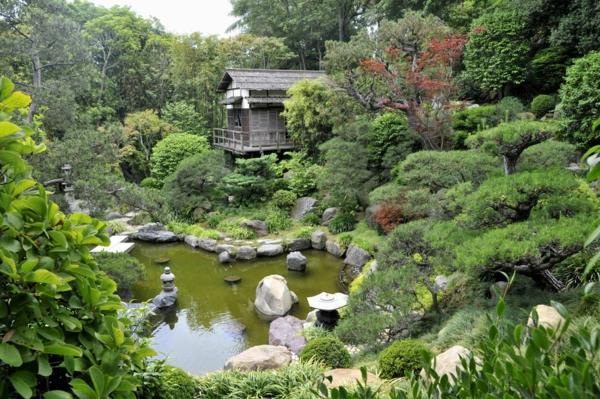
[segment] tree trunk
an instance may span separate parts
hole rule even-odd
[[[42,67],[40,59],[38,54],[34,54],[32,57],[32,83],[34,91],[32,94],[31,99],[27,121],[30,123],[32,122],[37,109],[37,104],[36,100],[38,93],[42,86]]]
[[[558,292],[562,291],[566,288],[563,282],[561,281],[555,276],[547,269],[543,271],[539,273],[539,274],[541,278],[544,283]]]
[[[337,15],[338,23],[338,39],[340,42],[344,42],[345,40],[344,24],[343,9],[343,5],[339,3],[338,8],[338,17]]]
[[[514,158],[506,155],[504,157],[503,155],[504,167],[505,175],[509,175],[513,174],[516,170],[516,165],[518,160],[518,156]]]

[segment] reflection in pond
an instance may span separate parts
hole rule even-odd
[[[287,271],[285,257],[263,258],[249,262],[239,262],[232,265],[223,265],[218,262],[216,255],[193,249],[182,243],[157,245],[138,242],[132,254],[146,265],[147,277],[133,288],[135,300],[145,301],[154,297],[161,289],[160,275],[165,265],[155,264],[154,259],[170,257],[169,265],[176,277],[175,284],[179,290],[177,308],[165,315],[165,320],[156,327],[153,334],[153,344],[156,349],[170,358],[168,362],[198,375],[222,368],[228,358],[251,346],[268,343],[268,322],[259,319],[253,309],[256,286],[263,277],[272,274],[279,274],[285,277],[291,290],[298,295],[300,302],[292,308],[291,314],[303,319],[310,310],[306,298],[321,292],[334,292],[339,290],[337,276],[342,261],[322,251],[305,251],[308,261],[307,271],[303,273]],[[224,281],[225,277],[232,275],[242,277],[238,284],[229,284]]]

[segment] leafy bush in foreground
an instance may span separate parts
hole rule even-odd
[[[56,204],[50,201],[44,187],[31,177],[31,168],[23,158],[43,152],[44,147],[35,143],[31,137],[32,130],[17,126],[9,120],[13,110],[28,106],[30,99],[25,94],[13,91],[14,85],[3,77],[0,81],[0,150],[4,183],[0,187],[0,237],[0,288],[0,376],[0,398],[39,397],[43,394],[46,399],[71,397],[70,392],[81,398],[98,398],[133,399],[141,381],[135,374],[144,367],[145,357],[155,353],[150,348],[136,344],[128,332],[128,321],[119,319],[118,312],[124,309],[120,299],[115,293],[116,285],[106,274],[101,272],[89,251],[90,246],[108,244],[104,223],[82,214],[64,215]]]
[[[331,368],[346,368],[350,366],[350,355],[348,351],[341,340],[333,336],[323,336],[325,337],[316,338],[307,343],[300,353],[300,359],[302,362],[311,361],[317,362]]]
[[[384,378],[394,378],[410,376],[421,369],[422,356],[422,352],[427,351],[427,347],[420,340],[407,339],[397,341],[382,351],[378,359],[380,375]]]
[[[316,393],[321,398],[386,399],[410,399],[499,398],[519,399],[528,397],[542,399],[596,398],[600,396],[600,369],[598,361],[600,350],[600,329],[597,324],[588,322],[578,323],[572,327],[569,319],[557,330],[539,326],[512,325],[503,320],[505,306],[502,300],[497,304],[497,318],[489,318],[487,332],[470,357],[461,359],[461,366],[454,375],[438,375],[433,368],[431,356],[426,356],[424,364],[426,379],[414,375],[409,387],[392,389],[389,394],[384,394],[379,390],[365,392],[366,378],[357,389],[349,391],[344,387],[328,390],[322,383]],[[563,305],[553,304],[563,316],[568,316]]]
[[[152,393],[154,394],[153,398],[160,399],[195,399],[198,392],[198,384],[194,377],[193,377],[186,372],[178,368],[171,366],[166,366],[160,371],[159,383],[156,390]]]
[[[353,230],[357,223],[355,216],[351,213],[342,211],[337,213],[331,220],[329,224],[329,228],[332,233],[335,234],[351,231]]]

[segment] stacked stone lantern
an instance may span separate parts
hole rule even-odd
[[[336,293],[332,294],[323,292],[317,295],[307,298],[310,307],[317,310],[315,326],[321,327],[328,330],[332,330],[336,325],[340,317],[338,310],[348,304],[348,295],[341,293]]]

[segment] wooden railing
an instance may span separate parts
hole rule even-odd
[[[273,150],[290,149],[294,147],[294,142],[288,135],[286,130],[255,130],[248,132],[244,132],[237,130],[215,128],[213,131],[213,142],[214,146],[226,149],[238,153],[257,152]]]

